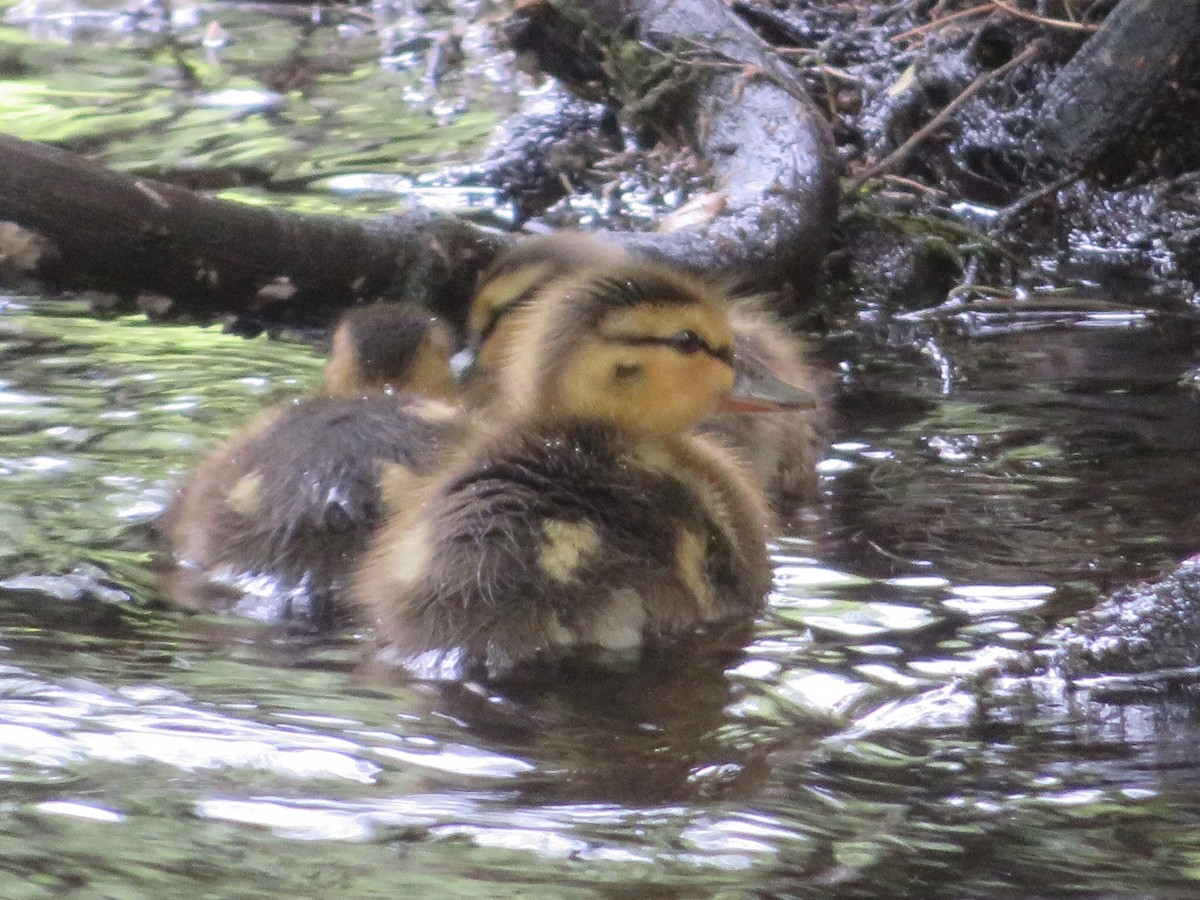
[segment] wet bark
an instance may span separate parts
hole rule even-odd
[[[1181,93],[1200,68],[1200,2],[1171,0],[1122,0],[1103,24],[1046,88],[1046,101],[1033,138],[1041,152],[1059,164],[1072,169],[1119,168],[1140,145],[1135,139],[1150,119],[1180,103]]]
[[[462,319],[477,273],[509,239],[452,217],[413,215],[366,220],[300,214],[205,197],[176,186],[105,170],[72,153],[0,135],[0,269],[5,275],[36,279],[53,289],[96,290],[112,296],[115,307],[138,305],[159,316],[208,318],[231,313],[253,322],[320,324],[354,301],[384,297],[418,303],[456,322]]]
[[[611,99],[622,91],[617,83],[628,74],[630,46],[652,55],[632,63],[644,68],[660,62],[683,61],[686,79],[671,87],[670,104],[643,113],[640,121],[666,140],[681,138],[712,164],[712,180],[722,195],[720,212],[705,221],[669,232],[619,234],[614,236],[635,251],[700,269],[743,273],[759,283],[811,282],[822,260],[836,216],[840,165],[829,128],[793,70],[720,0],[589,0],[585,3],[545,0],[520,5],[507,31],[516,50],[536,57],[540,68],[561,78],[583,95]],[[625,41],[624,49],[611,46],[616,39]]]

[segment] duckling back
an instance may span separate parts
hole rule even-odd
[[[759,610],[770,584],[770,569],[762,534],[764,513],[754,502],[752,488],[726,473],[735,463],[707,444],[676,457],[601,423],[566,422],[530,429],[510,428],[493,437],[456,468],[428,485],[420,501],[381,530],[360,574],[356,595],[378,621],[380,632],[409,668],[421,675],[503,674],[524,663],[587,648],[630,650],[649,640],[685,633],[707,623],[748,620]]]
[[[192,608],[230,610],[265,619],[302,619],[317,625],[331,624],[346,611],[342,598],[348,577],[401,485],[429,469],[459,438],[462,427],[453,409],[443,403],[393,389],[392,382],[403,388],[415,367],[437,368],[421,359],[425,353],[440,358],[448,374],[448,347],[431,346],[432,324],[426,314],[398,308],[351,314],[346,321],[361,327],[368,320],[372,326],[348,337],[346,322],[337,330],[325,384],[344,395],[309,397],[269,410],[214,450],[181,487],[161,526],[173,547],[177,564],[168,586],[175,600]],[[392,364],[364,363],[367,353],[381,346]],[[384,346],[389,327],[403,352]]]

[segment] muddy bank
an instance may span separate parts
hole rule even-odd
[[[944,2],[893,3],[847,2],[730,3],[729,10],[771,47],[769,65],[728,54],[751,84],[799,80],[829,124],[850,189],[843,200],[821,294],[792,298],[804,309],[822,300],[836,310],[865,312],[869,321],[978,292],[1041,293],[1064,287],[1114,294],[1132,282],[1149,287],[1166,309],[1190,310],[1200,279],[1194,238],[1200,225],[1195,198],[1197,96],[1195,40],[1200,33],[1200,12],[1134,0],[1121,3],[1074,0],[1044,4]],[[638,109],[621,105],[618,78],[602,49],[560,34],[535,56],[546,67],[617,115],[612,134],[630,174],[623,186],[670,182],[668,203],[702,197],[713,185],[677,156],[664,163],[662,139],[646,142],[637,129]],[[581,224],[588,228],[622,227],[621,212],[609,215],[603,199],[615,184],[602,162],[563,171],[577,190],[571,198],[556,193],[541,210],[526,206],[520,218],[538,225]],[[1164,35],[1146,52],[1146,34]],[[630,4],[595,4],[610,11]]]
[[[1171,670],[1189,670],[1192,682],[1200,677],[1200,576],[1200,559],[1191,559],[1158,580],[1141,582],[1118,589],[1078,616],[1076,620],[1052,631],[1045,640],[1051,647],[1050,667],[1070,678],[1126,674],[1171,677]]]

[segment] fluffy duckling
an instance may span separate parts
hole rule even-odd
[[[420,310],[395,303],[378,303],[351,309],[341,318],[332,338],[330,355],[324,370],[323,385],[325,392],[332,396],[358,396],[378,393],[389,394],[400,392],[452,402],[456,401],[456,391],[449,361],[454,350],[453,339],[449,331],[439,320]]]
[[[522,311],[513,352],[503,374],[502,403],[493,406],[508,419],[494,422],[447,467],[417,487],[403,509],[377,534],[358,576],[354,596],[378,623],[379,634],[402,663],[419,676],[500,675],[535,659],[554,658],[580,648],[630,650],[657,639],[685,635],[708,623],[749,622],[762,605],[772,577],[763,535],[770,517],[763,497],[732,454],[691,430],[731,395],[764,409],[785,404],[812,406],[812,398],[737,357],[724,297],[707,284],[660,265],[624,261],[555,281]]]
[[[631,258],[624,250],[595,236],[571,231],[524,239],[505,252],[483,273],[467,320],[468,346],[475,356],[464,377],[464,399],[473,406],[484,406],[496,394],[499,371],[506,354],[512,351],[520,318],[512,315],[550,284],[587,268],[611,266],[629,262]],[[818,408],[779,410],[767,415],[720,414],[705,421],[700,427],[736,450],[779,512],[790,512],[814,495],[817,487],[816,465],[828,444],[823,414]],[[815,370],[806,364],[804,344],[773,313],[756,300],[747,298],[729,302],[728,314],[741,353],[790,383],[817,395],[820,380]]]
[[[815,497],[818,489],[817,465],[828,448],[829,440],[825,410],[820,404],[812,408],[780,410],[767,415],[746,415],[735,412],[722,412],[708,418],[701,425],[702,430],[719,438],[739,454],[778,512],[785,516]],[[806,349],[802,340],[791,332],[783,322],[755,298],[742,298],[731,301],[728,317],[735,332],[739,354],[772,372],[786,382],[802,388],[819,398],[823,379],[813,367],[805,363]]]
[[[177,564],[168,586],[175,599],[190,608],[229,610],[264,619],[303,619],[317,625],[329,625],[345,610],[339,596],[372,531],[382,522],[393,486],[428,468],[461,431],[452,408],[426,396],[443,397],[450,393],[450,335],[442,324],[423,312],[396,304],[380,304],[349,311],[337,327],[324,377],[326,395],[305,398],[270,409],[214,450],[183,484],[164,516],[162,529],[172,546]]]
[[[584,269],[626,263],[630,258],[622,249],[589,234],[578,232],[560,232],[524,238],[500,255],[481,273],[466,323],[468,351],[472,359],[461,380],[462,397],[470,406],[483,407],[495,397],[499,389],[500,372],[517,336],[518,317],[512,315],[527,304],[547,285]]]

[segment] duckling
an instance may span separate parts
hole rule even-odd
[[[409,501],[377,534],[359,572],[353,598],[371,615],[390,654],[420,677],[503,676],[530,665],[588,650],[629,651],[718,623],[750,624],[772,582],[764,535],[770,518],[766,502],[732,453],[691,430],[731,395],[764,407],[813,404],[812,398],[737,356],[724,297],[709,284],[660,265],[627,260],[554,281],[521,311],[512,353],[503,370],[497,416],[442,470],[413,488]]]
[[[357,396],[376,393],[392,394],[401,391],[412,395],[456,402],[457,394],[449,361],[454,351],[453,339],[448,329],[438,320],[419,310],[398,304],[382,302],[352,309],[343,315],[333,334],[329,358],[324,369],[323,384],[325,393],[332,396]]]
[[[486,406],[498,392],[500,371],[517,335],[515,313],[536,296],[546,285],[584,269],[628,262],[629,255],[617,246],[583,232],[560,232],[524,238],[500,255],[481,273],[466,323],[468,348],[472,360],[461,380],[461,394],[465,402],[476,408]]]
[[[468,345],[475,355],[464,377],[464,401],[482,407],[495,395],[501,362],[515,341],[518,317],[512,315],[551,283],[587,268],[617,265],[632,259],[626,251],[597,237],[583,233],[563,232],[524,239],[502,255],[483,273],[467,321]],[[781,410],[765,416],[724,413],[707,419],[700,427],[737,451],[778,512],[789,513],[817,493],[816,466],[828,442],[821,408]],[[805,361],[804,344],[762,303],[749,297],[729,302],[728,315],[742,353],[790,383],[817,396],[821,378]]]
[[[460,436],[455,410],[436,398],[449,396],[451,338],[445,327],[426,313],[396,304],[379,304],[349,311],[336,329],[324,377],[324,393],[269,409],[220,446],[186,479],[164,516],[162,530],[173,547],[176,565],[168,586],[173,597],[187,607],[233,611],[263,619],[301,619],[319,627],[333,623],[345,612],[340,596],[345,580],[381,520],[395,484],[429,468],[440,453]]]
[[[819,401],[813,408],[780,410],[766,415],[746,415],[735,411],[719,413],[706,419],[701,426],[704,432],[718,438],[735,450],[748,466],[758,485],[765,491],[777,513],[786,517],[817,495],[819,480],[816,466],[828,448],[829,438],[826,409]],[[815,368],[804,362],[807,352],[803,341],[757,298],[747,297],[730,301],[729,318],[736,335],[739,354],[772,372],[787,383],[803,388],[817,399],[821,396],[823,379]]]

